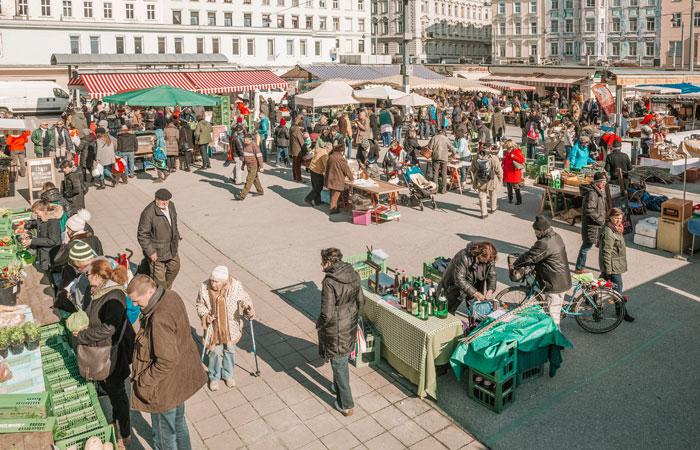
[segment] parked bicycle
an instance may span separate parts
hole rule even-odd
[[[613,330],[620,324],[625,315],[624,297],[615,290],[616,286],[612,283],[604,280],[586,279],[585,276],[575,275],[573,279],[574,292],[566,297],[561,309],[562,318],[574,317],[579,326],[590,333],[602,334]],[[519,277],[524,285],[509,287],[498,293],[496,298],[505,309],[510,310],[524,304],[538,304],[544,308],[548,306],[544,295],[544,291],[534,277],[534,270],[532,266]]]

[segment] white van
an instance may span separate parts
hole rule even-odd
[[[10,111],[14,113],[28,114],[41,113],[60,113],[65,110],[69,101],[69,96],[67,92],[56,83],[51,81],[0,81],[0,112]]]

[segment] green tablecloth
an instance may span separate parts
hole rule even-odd
[[[517,350],[523,352],[531,352],[538,348],[553,345],[568,348],[573,348],[573,344],[560,332],[549,315],[548,315],[538,306],[536,311],[531,310],[525,315],[515,315],[513,320],[507,323],[503,322],[498,324],[478,337],[468,345],[460,342],[449,360],[458,379],[462,376],[463,370],[468,366],[485,373],[492,373],[504,365],[507,358],[507,345],[517,340]],[[495,320],[487,317],[473,333],[490,324]]]
[[[371,321],[380,332],[382,339],[382,355],[392,367],[417,386],[416,393],[421,397],[429,395],[437,400],[437,380],[435,366],[448,363],[459,338],[463,336],[463,323],[454,316],[449,315],[447,319],[431,317],[426,321],[418,319],[402,309],[390,305],[375,293],[365,289],[364,293],[366,301],[361,313],[363,317]]]

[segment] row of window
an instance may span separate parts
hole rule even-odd
[[[434,2],[432,11],[434,14],[453,17],[455,16],[465,18],[477,19],[481,18],[485,20],[489,19],[489,9],[478,7],[471,5],[456,5]],[[421,13],[427,14],[431,12],[429,3],[427,0],[423,0],[421,4]],[[373,13],[378,13],[375,9],[376,2],[373,6]],[[383,6],[382,13],[388,12]],[[397,8],[397,12],[401,11]],[[484,2],[485,7],[487,2]]]
[[[529,2],[529,13],[536,13],[538,9],[538,0],[534,0]],[[522,9],[521,2],[513,2],[513,14],[520,14],[523,12]],[[506,3],[501,1],[498,5],[498,14],[502,15],[506,14]],[[566,0],[571,1],[572,5],[571,7],[573,8],[573,0]],[[528,4],[526,1],[526,8]]]
[[[288,25],[293,29],[298,29],[301,27],[300,16],[292,15],[291,20],[287,22],[287,16],[283,15],[276,15],[276,28],[284,28]],[[199,11],[189,11],[189,24],[196,26],[200,25],[200,15]],[[271,14],[261,14],[261,27],[267,28],[271,27],[273,23]],[[253,13],[243,13],[243,27],[253,27]],[[172,13],[172,24],[183,24],[182,11],[174,10]],[[217,26],[217,12],[208,12],[206,25]],[[328,19],[326,16],[318,17],[318,30],[328,30]],[[314,29],[314,16],[304,16],[304,28],[309,30]],[[340,31],[341,18],[337,17],[331,17],[331,30],[336,31]],[[233,26],[233,13],[227,13],[224,13],[223,26]],[[353,31],[353,18],[346,16],[344,31]],[[357,26],[357,31],[361,32],[365,32],[365,19],[358,19]]]
[[[564,5],[564,9],[574,9],[574,0],[551,0],[551,9],[559,9],[560,5]],[[582,3],[585,8],[596,8],[596,0],[585,0],[577,2],[577,6]],[[628,0],[625,6],[634,7],[640,6],[642,0]],[[613,7],[622,7],[623,3],[622,0],[611,0],[608,4],[608,6]],[[659,0],[646,0],[646,6],[656,6]]]
[[[240,38],[232,38],[230,55],[237,56],[255,56],[255,39],[249,38],[244,41]],[[185,53],[185,43],[183,37],[174,37],[172,41],[173,48],[168,49],[168,39],[164,37],[157,37],[157,53],[164,54],[170,51],[177,54]],[[218,53],[222,51],[220,37],[211,37],[208,48],[204,37],[197,37],[195,43],[195,53]],[[89,53],[98,55],[101,51],[101,36],[89,36]],[[81,36],[70,36],[70,49],[72,54],[79,54],[81,50]],[[140,54],[144,53],[144,41],[142,36],[133,37],[133,54]],[[115,49],[117,54],[126,54],[125,37],[118,35],[115,39]],[[275,52],[276,38],[267,39],[268,58],[274,59],[278,56]],[[286,39],[286,56],[296,56],[295,39]],[[298,56],[308,56],[308,41],[304,39],[298,41]],[[321,41],[313,41],[315,56],[321,56]],[[357,50],[360,54],[365,52],[365,39],[357,41]],[[241,46],[245,42],[245,55],[241,54]],[[347,40],[348,46],[354,49],[352,40]],[[340,45],[340,40],[336,38],[335,43],[337,49]]]
[[[591,33],[597,31],[595,18],[586,18],[582,30],[574,19],[565,19],[563,30],[560,26],[560,20],[551,20],[548,32],[553,33],[558,33],[562,31],[565,33],[571,33],[584,32]],[[636,18],[630,18],[626,23],[626,27],[623,27],[619,18],[613,18],[611,22],[610,32],[639,32],[638,21]],[[520,22],[514,22],[512,27],[507,27],[505,22],[498,23],[498,31],[499,35],[506,35],[508,34],[521,35],[523,27]],[[656,20],[652,17],[648,17],[645,22],[646,26],[644,31],[651,32],[656,31]],[[537,21],[530,22],[530,34],[537,34]],[[700,13],[696,13],[696,26],[700,26]],[[600,25],[601,29],[604,25],[601,21]],[[512,33],[507,32],[512,30]]]
[[[682,23],[681,14],[682,13],[672,13],[671,16],[671,26],[674,28],[680,28]],[[693,25],[696,27],[700,27],[700,12],[695,12],[694,15]]]
[[[627,42],[627,55],[621,55],[621,42],[612,42],[610,45],[610,55],[617,57],[621,56],[636,57],[641,56],[638,52],[641,45],[636,42]],[[557,41],[550,44],[550,49],[551,55],[558,56],[574,56],[574,42],[566,42],[562,49]],[[581,49],[582,54],[579,56],[595,55],[595,43],[587,41]],[[644,51],[644,56],[651,57],[655,56],[655,42],[646,42],[643,47]],[[564,53],[559,53],[561,49]]]

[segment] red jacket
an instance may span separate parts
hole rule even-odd
[[[503,181],[509,183],[522,183],[522,169],[515,169],[512,161],[516,161],[520,163],[524,163],[525,159],[520,148],[516,148],[516,149],[506,153],[502,162],[503,172]]]
[[[25,150],[25,145],[29,140],[28,136],[31,134],[30,131],[26,131],[21,135],[17,136],[13,135],[9,135],[6,142],[8,147],[10,151],[16,151]]]

